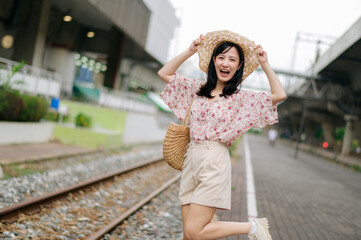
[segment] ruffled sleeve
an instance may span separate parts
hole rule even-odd
[[[196,92],[199,88],[202,81],[197,79],[192,79],[183,77],[175,73],[171,81],[167,83],[164,89],[160,95],[161,98],[181,121],[185,116],[192,101],[196,95]]]
[[[255,109],[258,114],[258,118],[255,122],[255,127],[259,128],[263,128],[269,125],[272,125],[278,122],[278,118],[277,105],[273,105],[272,102],[271,96],[271,92],[267,91],[269,92],[255,92],[254,97],[255,105]]]
[[[239,105],[238,119],[237,117],[238,123],[236,125],[241,132],[243,133],[249,129],[254,127],[259,128],[263,128],[269,125],[277,123],[278,121],[277,105],[272,105],[271,92],[266,92],[262,91],[260,92],[249,90],[243,90],[242,88],[238,95],[242,99],[238,99]]]

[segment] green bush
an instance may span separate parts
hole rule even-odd
[[[44,117],[47,112],[49,107],[49,103],[44,99],[40,97],[20,94],[19,92],[14,89],[14,85],[24,84],[25,83],[21,80],[12,81],[13,76],[26,64],[22,60],[19,64],[13,67],[10,73],[5,77],[2,74],[0,77],[0,121],[16,121],[33,122],[37,122]]]
[[[316,137],[314,138],[318,141],[322,141],[323,137],[324,139],[323,131],[322,127],[321,127],[317,129],[314,136]]]
[[[54,111],[55,112],[47,112],[45,116],[44,117],[45,120],[50,121],[57,122],[59,119],[59,115],[58,113]]]
[[[262,130],[254,128],[252,128],[247,131],[248,133],[257,134],[262,134]]]
[[[16,121],[19,119],[20,113],[24,107],[24,102],[22,98],[18,94],[10,92],[0,89],[0,121]]]
[[[357,150],[360,149],[360,144],[358,139],[353,139],[351,143],[351,147],[350,145],[351,151],[355,152],[359,151]]]
[[[60,114],[58,112],[52,111],[48,111],[44,117],[42,118],[48,121],[58,122],[60,117]],[[64,122],[68,120],[69,119],[69,115],[63,115],[62,121]]]
[[[76,120],[75,122],[76,126],[85,127],[90,127],[91,121],[91,120],[90,116],[88,116],[82,113],[79,113],[76,118],[75,120]]]
[[[337,141],[343,141],[344,136],[345,132],[345,127],[336,127],[334,130],[334,134],[336,142]]]
[[[42,119],[47,112],[49,105],[48,101],[40,97],[35,96],[23,95],[15,91],[13,92],[2,89],[0,89],[0,121],[12,121],[33,122],[37,122]]]
[[[20,114],[18,121],[31,122],[37,122],[39,121],[44,117],[48,110],[49,106],[49,102],[41,97],[25,95],[21,96],[23,100],[25,105]]]

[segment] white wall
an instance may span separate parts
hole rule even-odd
[[[59,97],[61,88],[62,79],[59,74],[25,64],[21,69],[12,76],[11,72],[10,72],[12,68],[20,63],[2,58],[0,56],[0,75],[3,80],[8,81],[8,77],[11,77],[11,82],[12,88],[17,89],[22,93],[26,93],[28,94],[35,95],[39,94],[48,97]],[[17,84],[17,82],[22,82],[21,84]]]
[[[37,123],[32,123],[10,122],[0,122],[0,144],[12,144],[31,143],[35,143],[48,142],[52,136],[53,130],[55,124],[47,122]]]

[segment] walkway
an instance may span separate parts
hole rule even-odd
[[[265,137],[254,135],[248,135],[255,182],[258,217],[268,217],[270,224],[272,237],[276,240],[304,240],[361,239],[361,173],[304,152],[300,151],[297,159],[293,159],[294,149],[281,144],[271,147]],[[247,220],[244,177],[233,184],[233,201],[231,213],[219,214],[222,220]],[[244,176],[244,158],[237,162],[233,174]],[[227,239],[247,239],[246,236],[229,238]],[[234,215],[241,216],[235,219]]]
[[[65,145],[58,142],[48,142],[50,143],[30,144],[24,144],[4,145],[0,145],[0,164],[7,164],[28,161],[33,161],[52,158],[68,156],[80,154],[91,153],[97,151],[97,150],[80,147],[73,146],[69,145]]]

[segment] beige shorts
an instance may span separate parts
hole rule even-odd
[[[179,191],[179,199],[181,205],[192,203],[223,209],[230,209],[231,203],[231,165],[229,152],[227,146],[223,143],[212,141],[200,142],[202,143],[190,142],[187,152],[183,167]]]

